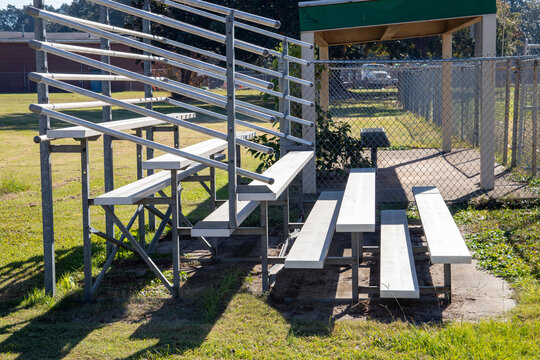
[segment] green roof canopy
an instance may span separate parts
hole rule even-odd
[[[437,35],[451,31],[458,30],[480,20],[479,16],[496,13],[496,0],[348,0],[321,0],[317,1],[308,1],[299,3],[300,27],[302,32],[312,31],[318,32],[329,45],[344,43],[361,42]],[[371,35],[363,31],[356,36],[348,30],[343,32],[338,30],[365,28],[371,28]]]

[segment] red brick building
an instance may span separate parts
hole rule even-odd
[[[28,46],[28,42],[34,38],[34,33],[8,32],[0,32],[0,93],[12,93],[35,92],[36,84],[28,80],[28,73],[35,71],[35,51]],[[49,73],[81,73],[90,74],[95,73],[99,74],[101,71],[60,57],[48,54]],[[69,33],[48,33],[47,37],[50,41],[74,45],[99,48],[99,38],[91,34],[77,32]],[[110,63],[135,72],[142,73],[142,63],[132,59],[112,58]],[[140,83],[130,82],[112,82],[112,91],[144,90]],[[83,81],[77,81],[72,83],[96,91],[100,91],[101,82]],[[111,48],[117,51],[132,52],[128,46],[112,42]],[[95,58],[97,56],[83,55]]]

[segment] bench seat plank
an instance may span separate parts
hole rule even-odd
[[[145,198],[156,193],[161,190],[171,185],[171,175],[170,171],[160,171],[160,172],[153,174],[99,196],[94,199],[94,205],[132,205]],[[200,164],[193,164],[184,170],[178,171],[178,180],[180,181],[192,175],[205,169],[208,165]]]
[[[380,298],[419,298],[419,289],[408,225],[406,211],[404,210],[383,210],[381,213],[381,232],[380,255]]]
[[[204,219],[193,226],[191,230],[191,236],[194,237],[204,236],[213,237],[230,237],[235,229],[229,229],[229,202],[227,201],[214,211]],[[239,227],[245,219],[259,206],[260,202],[256,201],[237,201],[237,221]]]
[[[322,192],[310,213],[288,254],[285,260],[285,268],[322,269],[334,234],[335,226],[341,200],[344,192],[329,192]]]
[[[313,151],[291,151],[266,170],[262,175],[272,178],[276,181],[272,184],[266,184],[260,181],[255,180],[248,185],[240,185],[237,187],[238,199],[241,200],[276,201],[296,176],[314,155]]]
[[[376,168],[359,168],[357,169],[351,169],[338,216],[336,227],[337,232],[375,232],[376,190]]]
[[[99,125],[112,129],[120,131],[135,129],[159,125],[166,123],[165,121],[149,117],[142,117],[137,118],[99,123]],[[58,139],[63,138],[69,138],[80,139],[103,135],[100,132],[80,126],[75,126],[57,129],[48,130],[47,135],[50,138],[54,138]],[[176,113],[168,115],[172,117],[183,120],[195,118],[195,113]]]
[[[425,234],[432,263],[454,264],[457,263],[471,263],[471,255],[467,247],[459,229],[456,224],[437,187],[413,187],[413,191]]]

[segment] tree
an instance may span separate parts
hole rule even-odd
[[[521,27],[524,34],[524,37],[528,39],[529,43],[540,43],[540,0],[531,0],[526,2],[521,9]]]
[[[497,41],[496,45],[497,53],[502,56],[516,54],[518,47],[523,45],[521,39],[523,35],[520,27],[521,21],[521,14],[518,12],[512,12],[511,4],[502,0],[497,0]]]

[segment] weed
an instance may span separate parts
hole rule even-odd
[[[29,292],[24,298],[24,299],[21,303],[21,307],[26,308],[32,307],[38,305],[44,305],[50,308],[56,303],[53,297],[49,295],[46,295],[45,291],[46,290],[42,289],[35,288]]]
[[[226,299],[231,296],[235,286],[240,282],[240,272],[235,269],[229,269],[224,275],[218,287],[212,284],[205,288],[202,301],[203,313],[205,320],[210,322],[214,320],[223,304]]]
[[[0,195],[4,195],[5,194],[22,192],[27,190],[31,187],[30,186],[24,182],[11,176],[12,177],[8,177],[1,179],[0,180]]]

